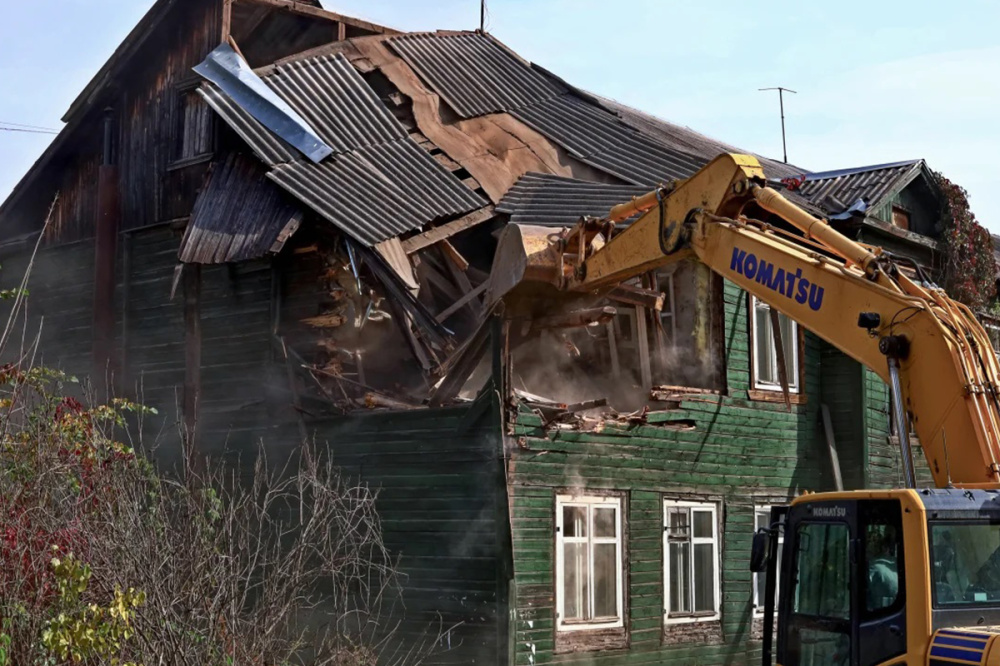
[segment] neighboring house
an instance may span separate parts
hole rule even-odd
[[[750,539],[773,504],[836,485],[830,449],[837,448],[846,487],[894,484],[899,474],[889,439],[886,389],[874,375],[782,317],[791,404],[786,406],[767,307],[692,261],[651,273],[611,294],[618,315],[601,328],[553,329],[553,322],[509,320],[483,312],[482,293],[494,260],[495,232],[507,223],[565,226],[672,179],[687,177],[730,146],[580,90],[525,61],[488,35],[464,32],[403,34],[291,0],[160,0],[68,111],[65,129],[0,208],[0,288],[18,285],[39,239],[26,307],[5,356],[39,341],[36,358],[159,408],[140,431],[165,465],[179,460],[182,440],[200,453],[245,460],[262,441],[269,458],[285,461],[306,438],[316,439],[348,472],[381,488],[379,511],[406,582],[401,634],[416,644],[444,629],[430,663],[752,663],[760,649],[759,587],[747,567]],[[938,200],[923,161],[814,174],[764,158],[768,178],[800,185],[791,195],[853,236],[935,268]],[[835,443],[824,438],[823,405],[830,412]]]

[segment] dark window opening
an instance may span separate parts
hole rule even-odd
[[[892,221],[893,225],[905,230],[910,230],[910,212],[899,206],[892,206]]]
[[[211,155],[214,149],[214,114],[211,108],[193,87],[178,88],[175,102],[172,153],[172,163],[181,163],[194,160]]]

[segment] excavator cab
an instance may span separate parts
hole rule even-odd
[[[1000,491],[930,489],[917,490],[866,491],[807,495],[784,507],[772,509],[771,526],[755,535],[751,564],[765,578],[763,664],[777,663],[783,666],[874,666],[968,664],[1000,664],[1000,600]]]

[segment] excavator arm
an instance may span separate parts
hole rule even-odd
[[[503,299],[512,311],[524,310],[525,301],[547,294],[593,293],[693,254],[708,267],[868,367],[893,387],[918,437],[938,487],[1000,488],[1000,404],[997,393],[1000,368],[985,332],[969,308],[949,298],[942,290],[923,286],[907,278],[886,255],[846,237],[766,185],[762,169],[754,158],[742,155],[721,155],[693,176],[614,208],[605,220],[585,219],[569,230],[509,225],[502,234],[487,297],[493,302]],[[751,203],[787,221],[802,234],[791,234],[743,216]],[[620,233],[615,225],[637,215],[638,219]],[[901,442],[906,446],[906,418],[900,414]]]

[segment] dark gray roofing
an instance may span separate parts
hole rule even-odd
[[[264,81],[293,108],[303,116],[325,142],[333,148],[335,153],[344,153],[353,149],[407,138],[407,133],[395,117],[391,114],[344,56],[338,55],[321,55],[307,60],[286,62],[264,77]]]
[[[255,158],[232,153],[226,161],[214,164],[206,185],[199,194],[181,244],[179,255],[181,261],[196,263],[221,263],[258,258],[268,253],[281,231],[289,224],[302,220],[302,210],[289,200],[287,196],[266,177],[267,169]]]
[[[514,116],[560,145],[582,161],[630,183],[652,187],[667,180],[690,177],[705,164],[706,160],[669,148],[647,137],[604,110],[570,94],[566,94],[512,111]]]
[[[428,222],[468,212],[487,203],[414,143],[350,63],[339,53],[286,62],[268,71],[262,80],[311,125],[319,135],[335,152],[318,164],[309,161],[258,122],[251,114],[213,85],[206,85],[201,92],[208,102],[271,168],[269,177],[354,239],[370,246],[421,226]]]
[[[798,190],[802,195],[829,212],[838,214],[859,200],[863,200],[869,208],[878,206],[886,196],[911,181],[924,165],[923,159],[807,174],[806,179]]]
[[[481,207],[472,191],[459,183],[456,188],[450,181],[455,178],[439,166],[429,154],[411,141],[405,140],[368,147],[328,158],[318,165],[302,161],[276,166],[268,176],[326,218],[340,225],[350,224],[356,238],[370,245],[420,227],[428,221],[441,217],[442,210],[458,213]]]
[[[809,174],[808,170],[793,164],[788,164],[756,154],[717,140],[684,126],[678,125],[613,100],[591,95],[600,105],[619,116],[624,122],[665,146],[697,156],[708,161],[723,153],[734,153],[751,154],[758,158],[768,178],[777,180]]]
[[[423,79],[432,85],[442,98],[462,117],[469,118],[495,112],[509,111],[560,95],[566,90],[534,70],[491,36],[478,33],[400,35],[387,41]]]
[[[605,217],[612,207],[648,192],[649,188],[644,186],[597,183],[540,173],[528,173],[520,178],[497,205],[496,212],[508,214],[512,223],[545,226],[571,226],[583,216]]]
[[[571,92],[568,86],[533,68],[490,36],[462,32],[457,34],[425,34],[394,37],[388,41],[401,56],[459,115],[466,118],[496,112],[508,112],[565,149],[582,161],[626,182],[652,187],[666,180],[689,177],[708,160],[663,144],[625,123],[613,113]]]

